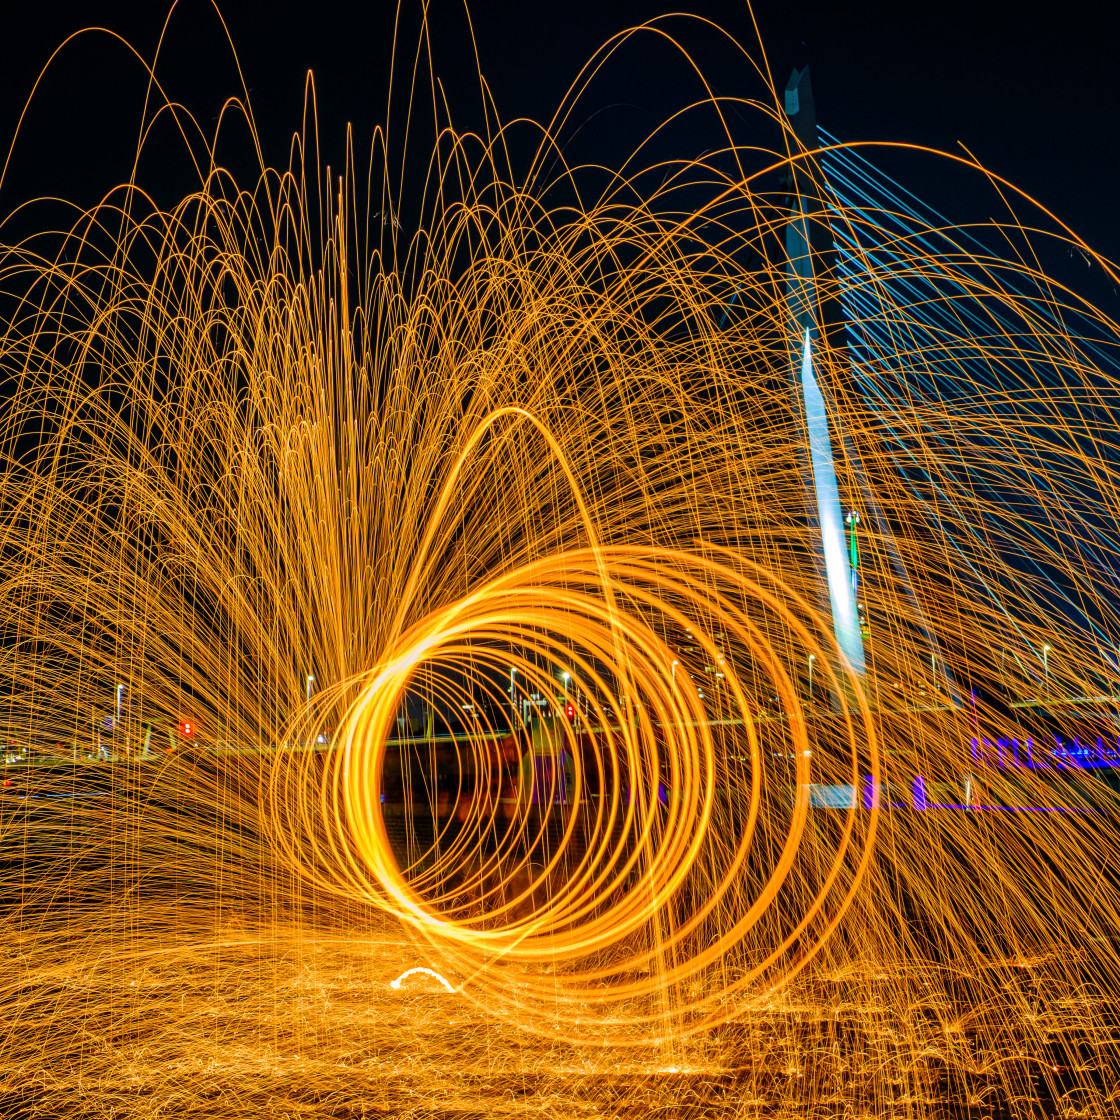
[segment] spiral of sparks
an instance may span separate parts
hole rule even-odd
[[[757,569],[762,585],[708,557],[617,547],[553,555],[512,571],[420,621],[402,636],[342,717],[337,744],[324,767],[297,762],[300,779],[277,798],[280,843],[289,838],[287,856],[324,890],[367,900],[423,934],[486,1007],[530,997],[521,1018],[531,1023],[538,1008],[554,1021],[560,1011],[565,1030],[595,1027],[594,1037],[605,1042],[604,1004],[615,1005],[608,1023],[629,1045],[643,1041],[643,1025],[680,1036],[724,1019],[729,995],[752,988],[778,965],[787,981],[808,961],[848,907],[870,851],[869,839],[850,874],[843,875],[857,815],[850,806],[832,862],[798,921],[736,976],[697,992],[696,980],[720,969],[781,893],[803,851],[812,751],[804,719],[791,719],[786,735],[798,792],[785,818],[765,802],[763,746],[751,697],[730,662],[754,660],[788,712],[798,708],[795,686],[767,639],[765,613],[825,663],[826,640],[812,634],[787,604],[792,594]],[[589,728],[587,752],[572,752],[572,771],[555,813],[531,814],[525,804],[504,815],[486,777],[466,799],[456,832],[445,826],[421,867],[401,871],[383,815],[381,770],[407,685],[427,668],[430,691],[475,695],[454,684],[481,667],[506,668],[509,647],[521,651],[512,670],[532,693],[547,689],[568,672],[568,689],[589,699],[573,723],[541,722],[535,745],[551,761]],[[664,633],[674,625],[684,628],[701,611],[736,658],[723,657],[709,636],[693,631],[706,656],[727,668],[719,721],[713,724],[699,692],[676,678]],[[845,715],[849,742],[848,779],[859,781],[861,756],[877,767],[874,724],[856,685],[859,710]],[[694,990],[680,1006],[619,1010],[650,991],[650,974],[670,992],[690,980]],[[315,790],[326,837],[286,814],[300,784]],[[754,890],[743,897],[749,859],[761,836],[774,852]],[[508,963],[549,966],[548,999],[540,999],[534,972],[512,977]],[[467,772],[486,775],[487,752],[475,749]],[[838,894],[827,921],[813,925],[831,895]],[[480,861],[480,838],[493,833],[496,842]],[[719,726],[734,728],[736,755]],[[559,815],[557,836],[547,826]]]
[[[570,1114],[608,1099],[619,1115],[937,1115],[955,1107],[1107,1117],[1116,1111],[1117,833],[1105,759],[1115,757],[1116,600],[1118,489],[1116,323],[1041,270],[1049,246],[1075,247],[1112,277],[1114,269],[1064,228],[1010,222],[989,231],[1026,248],[1002,258],[928,223],[909,238],[883,235],[898,215],[843,201],[819,152],[804,150],[788,127],[773,154],[734,139],[720,99],[689,108],[721,122],[727,145],[701,158],[647,167],[640,150],[615,173],[563,165],[570,99],[519,170],[494,119],[487,137],[439,131],[410,242],[400,232],[405,176],[377,139],[366,174],[332,176],[298,154],[318,149],[305,130],[289,167],[241,185],[204,149],[198,188],[163,210],[131,183],[65,227],[3,244],[0,451],[0,680],[6,700],[0,1007],[0,1103],[46,1115],[366,1114],[368,1110]],[[862,383],[846,348],[824,326],[841,288],[834,260],[807,237],[838,494],[859,516],[863,666],[844,654],[827,602],[799,375],[804,307],[783,236],[792,221],[889,241],[889,254],[857,251],[866,326],[894,339]],[[1065,717],[1098,743],[1099,770],[1018,752]],[[740,118],[784,121],[772,89],[734,105]],[[931,323],[898,280],[927,283],[948,315]]]

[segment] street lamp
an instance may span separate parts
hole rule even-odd
[[[808,694],[810,706],[812,704],[813,694],[813,666],[815,659],[815,654],[809,654],[808,659]]]
[[[511,667],[510,672],[510,690],[511,712],[511,734],[513,731],[516,717],[515,698],[515,689],[514,680],[516,673],[516,669]]]
[[[116,721],[116,726],[120,726],[121,718],[122,696],[123,684],[118,684],[116,687],[116,706],[117,710]]]
[[[1048,666],[1048,654],[1051,648],[1049,645],[1043,645],[1043,654],[1045,685],[1045,692],[1047,701],[1050,696],[1050,680]]]
[[[310,705],[311,687],[315,680],[315,676],[308,675],[306,679],[306,698],[307,708],[308,730],[308,737],[307,742],[310,742],[310,726],[311,716]]]

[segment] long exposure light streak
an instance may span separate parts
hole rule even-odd
[[[46,200],[7,219],[0,258],[0,689],[5,747],[0,813],[0,1104],[10,1114],[55,1116],[434,1115],[803,1116],[1116,1115],[1120,1074],[1116,769],[1119,636],[1117,324],[1042,268],[1055,249],[1077,248],[1113,279],[1116,269],[1023,195],[966,159],[922,153],[999,190],[1021,217],[964,233],[899,194],[863,150],[791,126],[800,106],[760,79],[755,98],[707,98],[681,112],[723,137],[705,156],[658,164],[643,145],[613,170],[564,163],[584,82],[617,43],[595,58],[551,123],[458,133],[437,103],[430,162],[416,165],[421,124],[413,113],[407,161],[379,133],[365,167],[352,150],[341,176],[314,163],[319,140],[306,122],[288,166],[239,177],[214,162],[218,136],[190,144],[200,176],[166,209],[131,182],[90,210],[64,216]]]

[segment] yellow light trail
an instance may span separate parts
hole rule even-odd
[[[562,162],[578,83],[523,168],[493,115],[486,138],[455,132],[440,106],[421,197],[404,192],[416,166],[378,140],[366,169],[352,151],[341,176],[313,163],[318,139],[306,124],[288,165],[239,182],[215,161],[218,137],[184,131],[200,176],[178,204],[163,210],[132,183],[64,226],[0,246],[0,381],[0,680],[7,751],[0,811],[0,1106],[62,1116],[432,1113],[917,1117],[982,1104],[1015,1115],[1115,1116],[1119,972],[1115,796],[1088,770],[993,757],[1065,719],[1115,745],[1115,678],[1099,642],[1120,639],[1115,582],[1118,514],[1116,323],[1042,269],[1052,247],[1077,247],[1113,278],[1115,267],[995,176],[1021,216],[987,230],[1020,248],[1000,259],[963,237],[898,240],[851,281],[878,301],[864,323],[896,341],[863,382],[824,325],[841,286],[827,252],[815,255],[820,333],[813,369],[828,404],[839,495],[857,516],[866,672],[847,664],[834,638],[806,488],[809,448],[794,380],[803,360],[783,236],[794,216],[870,235],[896,216],[847,207],[788,130],[773,152],[736,140],[728,120],[784,121],[774,90],[681,108],[725,128],[724,149],[653,167],[642,148],[610,175]],[[933,324],[900,294],[899,276],[935,284],[956,316]],[[848,791],[838,809],[816,807],[822,789]],[[397,223],[414,209],[417,234],[407,241]],[[801,199],[777,180],[793,164]]]

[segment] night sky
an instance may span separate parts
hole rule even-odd
[[[992,169],[1036,196],[1107,256],[1120,258],[1120,227],[1116,215],[1113,67],[1120,48],[1120,16],[1115,5],[1064,4],[1038,8],[996,0],[952,0],[936,5],[761,1],[756,12],[775,76],[782,85],[792,65],[811,63],[820,122],[842,139],[899,140],[958,150],[961,141]],[[325,159],[339,166],[345,121],[363,143],[384,115],[394,8],[386,4],[274,3],[227,3],[223,11],[241,57],[269,162],[286,164],[289,135],[298,127],[304,72],[315,72]],[[100,36],[71,45],[56,64],[31,112],[0,199],[3,213],[30,195],[52,192],[88,205],[127,174],[136,139],[145,76],[123,49]],[[547,117],[582,64],[609,35],[666,10],[651,0],[624,3],[478,0],[471,11],[484,71],[503,117]],[[88,1],[23,5],[15,19],[5,15],[0,128],[6,146],[26,95],[49,51],[74,29],[96,23],[119,32],[150,56],[165,10],[158,4]],[[583,103],[587,154],[627,150],[663,116],[698,91],[681,60],[651,38],[627,48]],[[204,0],[184,0],[175,12],[162,71],[172,95],[183,101],[208,128],[224,96],[237,92],[236,76],[213,6]],[[461,127],[477,126],[477,88],[463,7],[452,0],[433,0],[436,61]],[[994,213],[989,193],[925,161],[895,161],[890,169],[955,218],[983,220]],[[694,52],[720,93],[758,96],[760,87],[711,32],[680,18],[666,26]],[[690,10],[721,24],[745,43],[754,37],[746,5],[700,0]],[[171,161],[148,172],[167,203],[191,187],[189,177]],[[414,28],[419,4],[408,3],[404,24]]]

